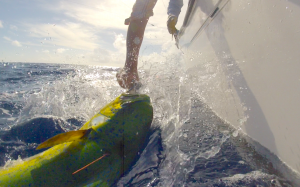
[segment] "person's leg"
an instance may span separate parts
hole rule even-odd
[[[131,88],[134,84],[134,82],[140,81],[139,80],[137,69],[139,52],[143,39],[145,28],[147,24],[149,18],[141,18],[143,19],[133,20],[131,21],[128,27],[126,43],[127,51],[125,65],[121,72],[117,73],[117,78],[119,85],[123,88],[127,89]]]
[[[157,0],[136,0],[134,7],[133,5],[133,10],[131,14],[131,17],[125,20],[125,25],[129,24],[128,29],[126,43],[127,51],[125,65],[123,69],[117,74],[117,80],[119,84],[122,88],[129,89],[133,87],[135,82],[139,81],[138,73],[137,69],[138,63],[138,57],[144,34],[145,28],[147,24],[149,17],[153,15],[153,9],[155,5]]]

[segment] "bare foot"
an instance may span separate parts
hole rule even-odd
[[[129,89],[133,87],[135,82],[138,82],[139,81],[138,72],[136,71],[125,70],[124,68],[122,69],[116,74],[117,80],[120,86],[125,89]]]

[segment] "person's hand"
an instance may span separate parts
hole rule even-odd
[[[130,17],[126,19],[125,19],[124,23],[125,25],[129,25],[131,21],[131,17]]]
[[[129,69],[125,67],[121,69],[116,75],[117,80],[120,86],[125,89],[132,89],[136,83],[137,84],[139,82],[139,78],[137,70],[131,69]]]
[[[169,33],[173,35],[177,33],[177,30],[175,26],[177,22],[177,17],[172,15],[169,15],[167,23],[167,26]]]

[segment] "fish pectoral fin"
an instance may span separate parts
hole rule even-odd
[[[36,150],[40,149],[54,146],[60,144],[68,142],[71,142],[82,138],[90,133],[92,129],[91,128],[89,129],[83,130],[71,131],[64,133],[59,134],[47,140],[39,145],[36,149]]]

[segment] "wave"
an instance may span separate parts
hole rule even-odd
[[[199,94],[200,90],[191,86],[183,69],[175,58],[160,62],[149,64],[150,70],[140,71],[140,75],[143,86],[140,91],[150,96],[154,110],[154,117],[152,126],[159,127],[152,131],[143,151],[135,164],[119,182],[117,186],[165,186],[251,186],[255,185],[268,186],[287,186],[280,173],[276,171],[276,166],[272,166],[269,160],[258,154],[238,131],[222,120],[210,109],[204,103]],[[38,153],[35,149],[39,143],[59,133],[79,128],[85,121],[91,117],[104,105],[124,91],[117,84],[115,80],[115,73],[119,68],[61,65],[37,64],[10,64],[0,69],[0,71],[6,72],[5,67],[9,69],[10,75],[6,74],[6,78],[14,78],[14,72],[23,72],[26,78],[13,85],[5,81],[6,91],[0,91],[0,106],[4,111],[0,117],[0,127],[12,126],[0,132],[0,166],[4,165],[9,160],[28,157]],[[8,121],[12,116],[17,120]],[[22,77],[23,73],[17,75]]]
[[[6,131],[2,131],[0,134],[0,166],[2,166],[9,160],[17,160],[19,155],[23,159],[32,156],[42,151],[35,150],[37,145],[54,136],[58,134],[63,133],[69,130],[62,127],[69,125],[82,126],[83,122],[77,119],[73,118],[66,120],[61,119],[56,117],[39,117],[30,120],[21,124],[13,126],[10,130]]]

